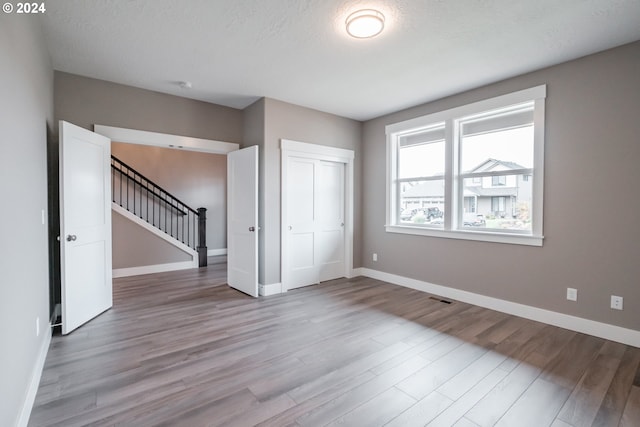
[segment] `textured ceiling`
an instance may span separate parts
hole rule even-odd
[[[55,69],[81,75],[239,108],[243,108],[264,96],[356,119],[363,120],[640,39],[640,0],[371,0],[367,1],[311,0],[47,0],[44,26]],[[386,30],[376,39],[360,40],[349,38],[344,30],[344,20],[349,13],[363,7],[376,7],[386,15]],[[184,80],[192,81],[193,89],[182,89],[175,83]]]

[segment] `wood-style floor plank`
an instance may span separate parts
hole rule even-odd
[[[471,427],[497,425],[573,427],[589,425],[640,426],[640,349],[458,302],[445,304],[427,294],[366,278],[340,279],[278,295],[253,299],[226,286],[226,263],[224,257],[212,259],[208,268],[115,279],[113,308],[67,336],[53,336],[29,426],[262,426],[266,427],[339,425],[356,426],[450,426]]]

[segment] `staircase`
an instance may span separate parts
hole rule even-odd
[[[193,209],[134,169],[114,156],[111,156],[112,199],[113,203],[144,221],[156,229],[171,237],[175,242],[189,247],[197,252],[199,267],[207,266],[206,225],[206,208]]]

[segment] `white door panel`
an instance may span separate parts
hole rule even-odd
[[[290,179],[287,183],[289,197],[292,202],[289,207],[291,224],[295,224],[312,230],[314,218],[314,191],[315,181],[314,183],[316,165],[315,162],[305,159],[292,158],[290,164],[290,171],[291,175],[295,179]]]
[[[295,249],[291,255],[290,262],[290,273],[293,283],[297,283],[297,287],[315,284],[319,282],[315,261],[316,257],[315,250],[315,233],[311,232],[305,232],[303,233],[292,233],[290,243]]]
[[[244,149],[232,152],[227,155],[227,223],[227,244],[228,248],[227,271],[229,286],[254,297],[259,296],[258,277],[258,146],[253,146]]]
[[[110,139],[63,121],[59,125],[60,135],[60,207],[61,229],[60,243],[61,251],[61,283],[62,333],[67,334],[112,306],[111,223]]]
[[[318,220],[324,224],[339,225],[344,222],[344,164],[334,162],[320,161],[318,169],[318,178],[320,191],[318,191],[316,197],[317,203],[320,207],[317,212],[318,216]]]
[[[290,269],[291,281],[299,286],[307,286],[318,282],[317,268],[315,262],[316,257],[315,250],[315,202],[314,197],[316,162],[312,160],[301,158],[291,158],[289,162],[290,178],[286,184],[289,199],[288,213],[289,223],[288,227],[292,251],[290,259]]]
[[[343,163],[290,156],[287,160],[287,181],[284,186],[286,193],[286,214],[287,222],[285,231],[287,259],[285,263],[288,269],[284,274],[287,278],[286,288],[291,289],[345,276],[345,241],[344,228],[345,168]]]
[[[344,211],[345,189],[344,164],[334,162],[320,161],[319,170],[319,179],[322,190],[318,196],[318,217],[320,222],[319,237],[319,246],[323,252],[319,259],[320,281],[332,280],[336,278],[343,277],[345,269],[344,238]]]

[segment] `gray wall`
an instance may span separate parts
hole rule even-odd
[[[0,426],[11,426],[17,422],[46,334],[49,334],[48,225],[42,225],[41,210],[47,211],[47,136],[53,125],[53,71],[40,29],[38,17],[10,15],[2,13],[0,18],[0,192],[2,196],[0,252],[0,339],[3,349],[0,354]],[[36,320],[39,316],[40,335],[36,337]]]
[[[360,266],[360,251],[361,231],[358,220],[361,209],[360,200],[356,197],[361,191],[361,122],[271,99],[266,98],[249,107],[248,114],[254,124],[259,125],[263,116],[264,132],[245,125],[245,135],[250,136],[246,138],[244,146],[255,145],[260,146],[260,166],[261,170],[260,201],[260,276],[259,280],[261,284],[280,283],[280,193],[281,189],[280,140],[285,139],[355,150],[355,197],[354,216],[356,220],[354,234],[354,267]],[[264,138],[260,138],[263,132]]]
[[[194,209],[201,207],[207,208],[207,249],[226,249],[226,156],[222,155],[158,147],[112,142],[112,154],[120,159]],[[114,255],[114,268],[123,268],[115,264],[116,247],[122,247],[119,240],[132,241],[120,228],[118,224],[114,223],[113,231]],[[149,265],[149,255],[127,259],[128,263],[145,262],[137,265]],[[138,247],[140,242],[132,243]],[[148,251],[141,246],[141,251]],[[179,256],[184,252],[178,251]]]
[[[55,110],[56,120],[65,120],[90,130],[97,124],[135,129],[230,142],[240,143],[242,138],[242,111],[236,109],[99,80],[56,71],[55,76]]]
[[[640,330],[638,307],[640,300],[640,240],[638,183],[640,179],[640,42],[628,45],[477,89],[366,122],[363,131],[363,183],[363,263],[364,267],[633,329]],[[544,247],[532,247],[385,233],[385,167],[385,125],[541,84],[547,84],[545,154]],[[611,293],[625,297],[625,311],[613,311],[609,307]],[[575,287],[579,291],[577,304],[566,300],[566,287]],[[373,252],[378,253],[379,262],[372,262]]]

